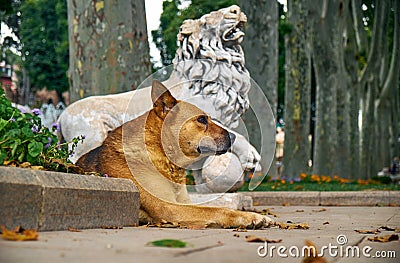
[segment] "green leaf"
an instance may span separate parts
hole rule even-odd
[[[163,240],[158,240],[149,242],[148,245],[150,245],[160,247],[178,248],[183,248],[187,246],[187,243],[183,241],[179,240],[171,239],[161,239]]]
[[[3,165],[4,160],[7,158],[7,154],[0,149],[0,165]]]
[[[0,119],[0,131],[4,129],[4,128],[7,124],[8,122],[2,119]]]
[[[13,145],[12,143],[12,148],[11,155],[13,158],[15,154],[18,147],[21,143],[21,140],[19,139],[15,139]]]
[[[20,135],[20,130],[18,129],[11,129],[13,130],[9,130],[6,134],[6,137],[13,139],[18,138]]]
[[[22,129],[21,128],[22,132],[27,138],[31,138],[34,137],[34,132],[33,134],[32,129],[26,126],[25,125]]]
[[[43,144],[39,142],[35,141],[32,141],[32,142],[28,144],[28,153],[33,157],[35,157],[39,155],[43,150]]]

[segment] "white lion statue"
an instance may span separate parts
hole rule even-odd
[[[184,21],[178,34],[179,46],[173,64],[173,69],[170,77],[162,83],[170,89],[173,96],[181,100],[188,100],[209,114],[212,118],[228,128],[233,129],[238,127],[241,115],[249,108],[248,93],[251,85],[249,73],[245,67],[244,53],[240,45],[244,36],[242,29],[247,20],[246,16],[238,6],[234,5],[207,14],[196,20],[188,20]],[[142,89],[113,95],[97,96],[88,97],[71,104],[61,115],[59,119],[61,137],[68,142],[74,138],[85,134],[85,140],[78,144],[74,154],[71,159],[74,163],[80,156],[101,145],[108,132],[151,109],[150,86]],[[195,171],[196,189],[200,192],[219,192],[237,189],[243,180],[243,171],[260,171],[260,156],[256,149],[241,135],[235,132],[236,138],[231,153],[206,160],[200,167],[207,165],[203,175],[200,170]],[[227,185],[223,190],[215,183]]]

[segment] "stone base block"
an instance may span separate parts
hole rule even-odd
[[[69,174],[8,167],[0,167],[0,225],[4,225],[8,228],[13,228],[19,225],[26,229],[36,229],[41,231],[54,230],[64,230],[70,228],[78,228],[76,229],[137,225],[140,205],[139,192],[132,181],[125,179],[104,178],[92,176]]]

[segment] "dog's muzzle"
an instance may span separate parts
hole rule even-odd
[[[220,155],[225,153],[230,149],[234,142],[236,138],[236,136],[232,133],[228,132],[224,137],[223,139],[215,140],[215,141],[210,138],[206,138],[202,140],[197,148],[197,152],[201,154],[214,155]]]

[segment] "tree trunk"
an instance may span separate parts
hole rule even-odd
[[[310,173],[310,168],[308,165],[311,155],[310,143],[308,138],[310,133],[310,119],[311,87],[311,55],[310,50],[312,31],[312,16],[310,16],[310,6],[315,1],[288,1],[288,22],[292,27],[292,31],[287,35],[285,40],[286,60],[285,107],[285,137],[283,167],[284,167],[283,174],[291,179],[295,178],[301,173]]]
[[[353,30],[353,21],[349,15],[347,21],[347,25],[345,47],[345,63],[347,71],[349,84],[348,94],[350,107],[349,112],[349,154],[349,163],[350,169],[349,178],[356,179],[358,178],[360,170],[359,171],[360,163],[360,137],[359,122],[360,100],[359,94],[360,90],[358,83],[358,56],[359,52],[357,49],[357,42],[355,30]]]
[[[274,116],[276,116],[277,104],[278,70],[278,7],[276,1],[258,0],[252,0],[248,1],[238,1],[248,18],[248,25],[245,31],[246,35],[243,44],[244,53],[246,58],[246,66],[250,73],[250,75],[260,87],[270,103]],[[249,135],[251,143],[261,152],[266,153],[266,146],[270,150],[266,142],[262,142],[262,133],[267,131],[261,130],[256,116],[250,111],[243,116]],[[276,171],[274,161],[270,170],[269,175],[276,176]],[[251,100],[249,105],[253,106],[258,103],[253,104]]]
[[[351,110],[349,92],[351,88],[349,85],[349,77],[346,71],[345,60],[344,55],[345,51],[343,38],[343,34],[346,30],[348,14],[348,9],[349,5],[348,1],[338,1],[338,2],[335,8],[339,9],[337,22],[338,32],[336,44],[338,48],[337,52],[338,70],[338,86],[336,87],[337,97],[337,136],[336,154],[337,156],[335,166],[334,173],[348,179],[350,176],[351,152],[349,151],[350,141],[350,108]]]
[[[151,66],[149,56],[149,47],[147,37],[144,0],[116,1],[118,0],[100,1],[92,0],[88,1],[68,0],[69,41],[70,45],[70,65],[69,74],[72,79],[70,91],[70,97],[72,102],[87,96],[122,92],[136,89],[141,82],[151,73]]]
[[[347,6],[346,1],[329,1],[325,0],[315,2],[316,10],[320,10],[318,16],[314,21],[314,26],[313,57],[316,76],[317,90],[315,139],[314,156],[313,173],[321,175],[334,175],[342,172],[338,164],[342,160],[338,158],[339,153],[338,150],[344,150],[338,147],[338,110],[337,106],[338,92],[339,85],[346,85],[346,79],[343,74],[344,70],[341,58],[343,27],[346,20],[343,16],[345,6]],[[341,98],[341,92],[338,97]]]
[[[362,97],[363,101],[362,116],[363,121],[361,130],[362,134],[361,149],[361,176],[364,178],[369,178],[375,174],[390,162],[389,154],[384,152],[390,151],[390,136],[382,139],[382,136],[387,136],[391,128],[390,119],[383,115],[391,115],[391,112],[387,105],[394,106],[396,98],[388,96],[388,91],[392,89],[392,84],[398,91],[398,70],[399,66],[398,43],[399,36],[396,17],[398,18],[398,1],[394,1],[394,29],[392,53],[390,67],[388,68],[389,54],[388,56],[387,38],[388,18],[390,14],[390,6],[393,2],[385,1],[377,1],[375,6],[374,19],[371,41],[371,46],[368,55],[368,60],[366,66],[362,70],[359,79],[359,85],[363,92]],[[396,123],[394,129],[399,126]]]

